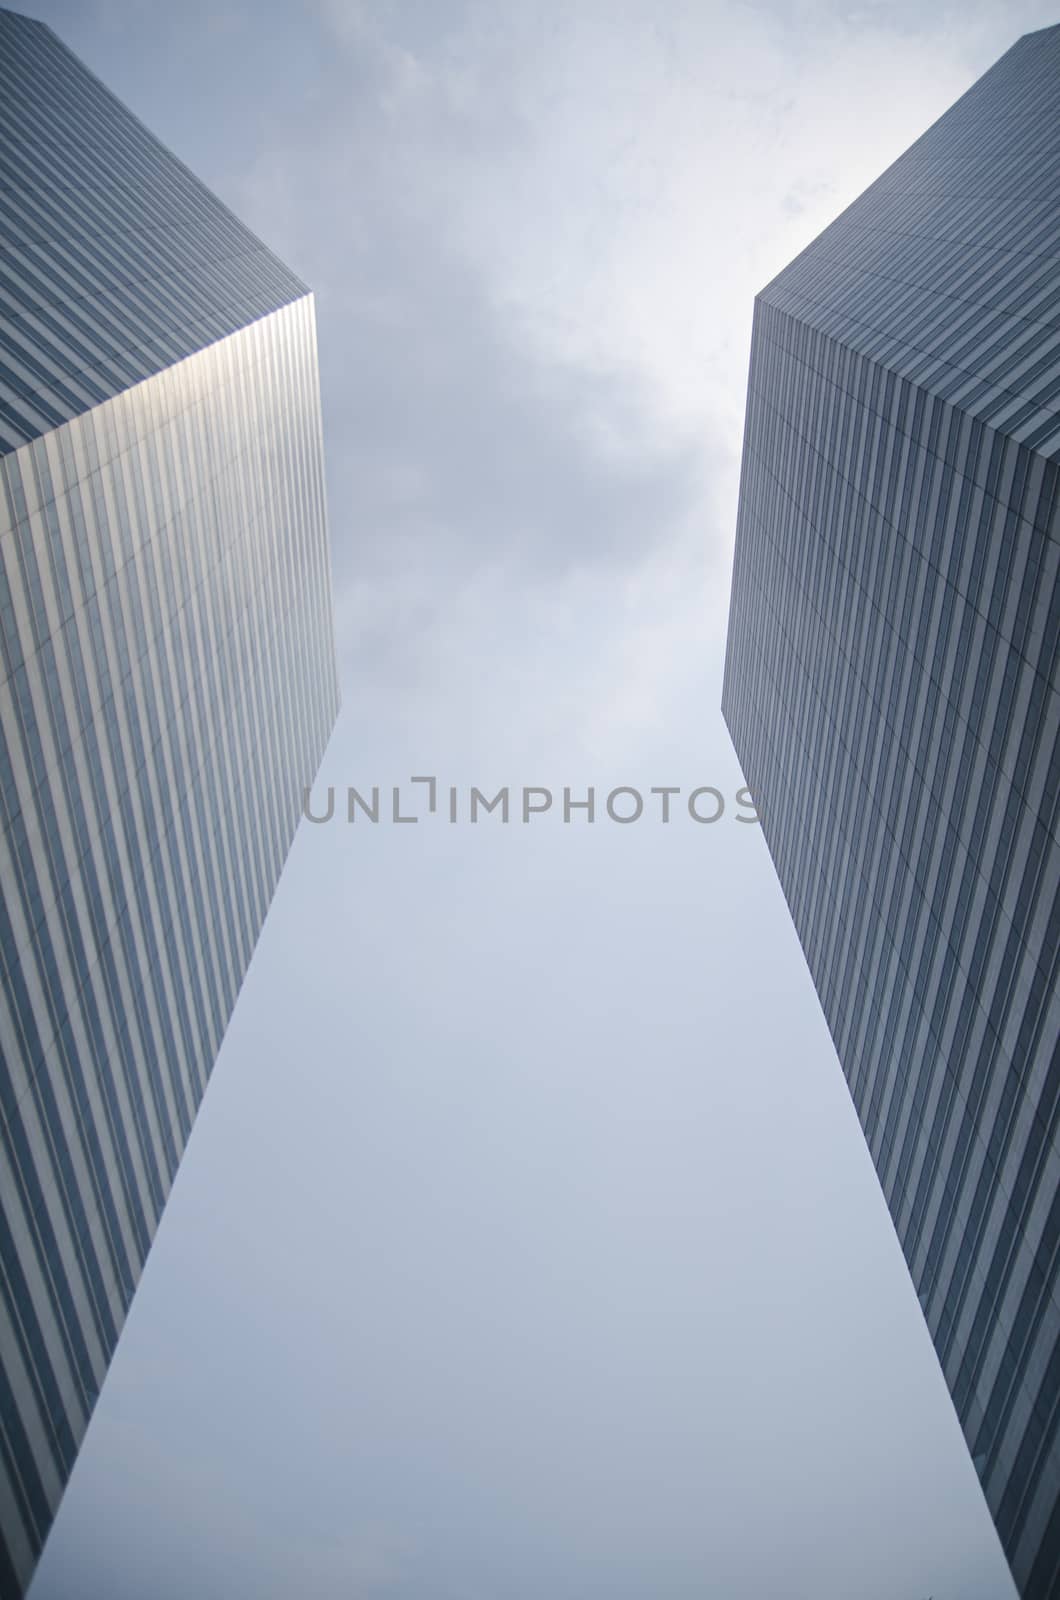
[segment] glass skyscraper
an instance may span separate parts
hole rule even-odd
[[[1028,1600],[1060,1594],[1060,1282],[1058,907],[1058,460],[1060,456],[1060,26],[1021,40],[756,299],[723,707],[953,1400],[1017,1584]]]
[[[300,808],[337,713],[313,301],[303,285],[38,22],[0,11],[0,821],[0,1596],[19,1596],[29,1580],[102,1382],[300,815]]]

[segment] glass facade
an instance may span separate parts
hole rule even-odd
[[[300,815],[303,787],[312,779],[337,712],[313,298],[39,23],[0,13],[0,1037],[0,1597],[20,1595],[28,1582],[91,1413]]]
[[[723,707],[960,1421],[1019,1588],[1029,1600],[1060,1594],[1060,1182],[1060,1005],[1056,995],[1060,862],[1057,840],[1060,501],[1060,26],[1023,37],[963,98],[756,298]]]
[[[307,293],[306,287],[248,230],[41,24],[0,9],[0,405],[0,452],[27,441]]]

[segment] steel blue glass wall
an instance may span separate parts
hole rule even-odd
[[[76,59],[46,25],[0,9],[0,451],[12,448],[306,293],[306,287]]]
[[[1060,587],[1060,27],[1026,36],[756,299],[723,706],[971,1453],[1019,1587],[1027,1598],[1060,1593],[1060,1317],[1057,1254],[1060,1237],[1060,1005],[1057,1000]]]
[[[149,136],[40,25],[0,13],[0,307],[4,445],[0,455],[0,1596],[20,1595],[29,1579],[98,1393],[298,821],[303,787],[314,774],[337,711],[313,301],[300,284]],[[88,153],[83,166],[67,160],[79,142]]]

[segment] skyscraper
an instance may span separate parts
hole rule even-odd
[[[83,67],[44,25],[0,11],[0,811],[0,1595],[19,1595],[29,1580],[99,1390],[297,824],[303,786],[311,781],[337,712],[313,302],[308,290]]]
[[[1015,1578],[1027,1599],[1060,1593],[1060,1355],[1057,936],[1058,932],[1058,458],[1060,454],[1060,26],[1021,40],[756,298],[723,707],[953,1400]]]

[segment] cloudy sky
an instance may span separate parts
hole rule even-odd
[[[122,1340],[32,1590],[32,1600],[648,1600],[1002,1600],[1013,1593],[760,832],[733,819],[741,776],[718,711],[752,295],[1014,40],[1056,19],[1038,0],[917,4],[384,0],[278,4],[29,3],[316,290],[343,707],[318,785],[384,786],[432,773],[443,786],[716,786],[731,802],[719,822],[573,823],[301,827]]]

